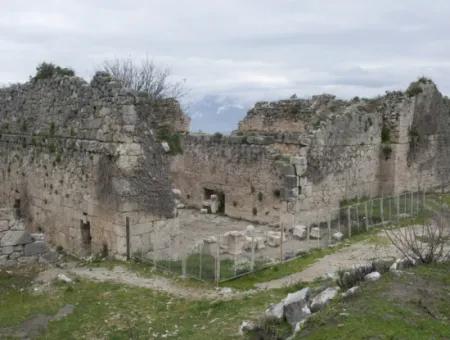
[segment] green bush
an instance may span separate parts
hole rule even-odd
[[[43,62],[37,66],[35,75],[32,79],[34,80],[47,79],[51,78],[55,76],[73,76],[76,74],[75,73],[72,69],[68,68],[63,68],[59,66],[57,66],[52,63]]]
[[[406,91],[406,95],[410,98],[414,97],[423,92],[423,90],[421,86],[419,85],[422,83],[420,80],[416,82],[414,82],[410,85]]]
[[[172,132],[167,126],[163,126],[158,129],[157,134],[157,139],[159,142],[163,142],[163,141],[167,142],[170,148],[170,149],[169,153],[173,155],[182,154],[183,152],[180,134],[176,132]]]
[[[382,143],[389,143],[391,138],[390,131],[390,130],[387,126],[383,126],[381,133],[381,139]]]

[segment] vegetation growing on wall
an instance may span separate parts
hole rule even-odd
[[[158,128],[157,133],[157,140],[160,142],[167,142],[170,148],[169,154],[173,155],[182,154],[183,152],[180,133],[176,132],[172,132],[170,128],[167,126],[162,126]]]
[[[47,79],[51,78],[55,76],[73,76],[76,74],[75,73],[72,69],[68,68],[63,68],[52,63],[42,62],[42,63],[38,65],[36,69],[36,75],[31,79],[37,81],[35,80]]]

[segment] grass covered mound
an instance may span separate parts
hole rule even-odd
[[[336,301],[322,312],[317,314],[308,321],[304,329],[297,335],[296,339],[442,339],[450,339],[450,263],[436,265],[425,265],[409,269],[401,275],[389,273],[385,274],[380,281],[373,283],[364,283],[361,290],[353,297],[343,300]]]

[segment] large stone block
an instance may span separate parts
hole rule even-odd
[[[288,322],[293,326],[294,326],[299,322],[310,316],[311,312],[308,306],[309,299],[310,295],[310,288],[305,288],[301,290],[294,293],[289,294],[284,301],[284,314]]]
[[[31,256],[40,255],[44,254],[47,250],[47,247],[45,242],[43,241],[35,241],[35,242],[25,245],[24,251],[24,255],[27,256]]]
[[[29,233],[25,231],[21,230],[9,230],[3,237],[1,241],[0,242],[0,246],[4,247],[5,246],[9,246],[24,245],[32,242],[33,241]]]

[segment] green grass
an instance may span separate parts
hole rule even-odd
[[[58,283],[51,285],[50,291],[38,294],[33,292],[31,285],[33,275],[19,273],[11,275],[0,270],[0,335],[2,328],[16,326],[39,313],[53,315],[67,303],[75,306],[74,313],[62,320],[50,322],[48,329],[42,335],[42,339],[79,339],[83,338],[96,339],[159,339],[167,332],[172,335],[167,338],[186,339],[231,339],[238,338],[237,331],[242,320],[257,319],[269,304],[280,300],[289,292],[296,291],[299,287],[269,291],[228,301],[190,300],[177,298],[148,289],[131,287],[110,283],[99,283],[83,280],[78,281],[70,286]]]
[[[380,281],[373,283],[363,283],[360,293],[349,299],[336,301],[325,310],[316,315],[308,321],[305,328],[296,338],[312,339],[450,339],[450,263],[445,264],[422,266],[409,270],[413,274],[405,274],[399,277],[389,273],[383,276]]]

